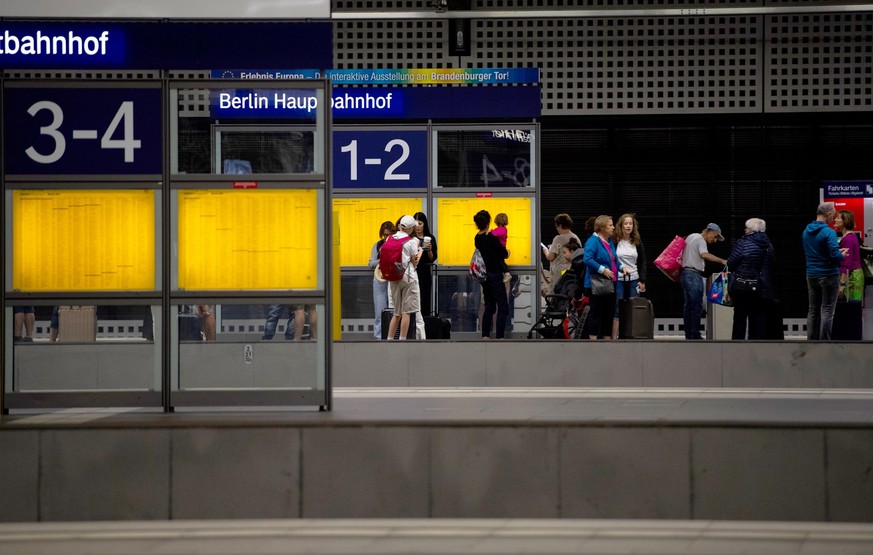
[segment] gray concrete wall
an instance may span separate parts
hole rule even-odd
[[[333,384],[337,387],[569,387],[760,388],[873,388],[873,342],[838,343],[795,341],[773,342],[705,341],[701,342],[665,341],[574,342],[568,341],[482,341],[454,342],[339,342],[333,346]]]
[[[603,426],[569,423],[565,425],[319,425],[244,427],[229,426],[59,429],[0,429],[0,521],[66,521],[134,519],[407,517],[736,519],[806,521],[873,521],[873,430],[811,426],[806,428],[691,426],[687,425]]]

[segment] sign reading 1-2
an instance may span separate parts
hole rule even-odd
[[[335,131],[333,135],[333,174],[334,188],[427,188],[427,131],[357,130],[355,131]]]
[[[139,89],[119,88],[105,89],[83,88],[8,88],[5,92],[6,174],[44,175],[161,174],[161,89]]]

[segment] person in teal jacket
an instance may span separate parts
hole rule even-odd
[[[830,340],[835,309],[839,291],[840,265],[845,253],[839,246],[836,232],[830,227],[836,216],[836,211],[833,203],[826,202],[819,205],[816,214],[816,220],[807,225],[802,235],[802,242],[806,260],[806,272],[808,292],[807,340]]]

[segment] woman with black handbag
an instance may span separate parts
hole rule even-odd
[[[765,232],[766,224],[764,220],[757,218],[751,218],[745,222],[745,235],[735,243],[727,264],[731,271],[729,291],[734,307],[732,339],[737,340],[745,339],[748,326],[748,339],[765,339],[768,308],[773,299],[772,269],[775,253],[772,243]]]
[[[613,240],[614,226],[611,216],[601,215],[595,219],[594,229],[595,233],[585,242],[583,260],[587,271],[584,280],[584,287],[589,290],[590,306],[587,324],[589,328],[590,339],[595,340],[599,338],[612,340],[612,324],[615,305],[615,284],[618,273],[627,272],[618,259],[615,244]]]

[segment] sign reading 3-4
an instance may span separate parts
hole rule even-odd
[[[4,110],[6,174],[55,175],[160,174],[162,169],[161,122],[161,93],[159,88],[26,88],[10,87],[5,90]]]
[[[358,130],[356,131],[335,131],[333,135],[333,179],[335,188],[427,188],[427,163],[428,159],[426,131],[395,130]]]

